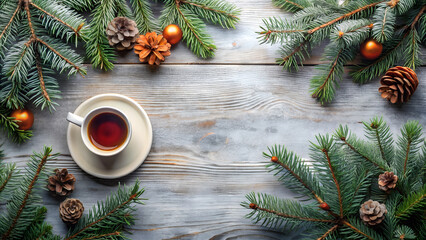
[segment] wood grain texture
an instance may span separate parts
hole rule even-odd
[[[138,207],[138,219],[133,229],[133,239],[299,239],[297,235],[282,235],[253,224],[243,216],[249,212],[238,204],[246,199],[244,195],[252,191],[270,193],[282,197],[293,197],[292,193],[276,180],[264,167],[267,162],[261,155],[272,144],[283,144],[304,157],[308,157],[308,140],[313,140],[315,134],[333,131],[340,123],[347,124],[358,134],[362,136],[362,126],[359,122],[377,115],[383,115],[396,135],[402,123],[409,119],[416,119],[426,126],[425,98],[426,90],[421,84],[426,80],[424,67],[419,69],[420,86],[409,103],[402,106],[391,105],[381,99],[377,89],[380,84],[376,81],[359,87],[346,78],[342,83],[335,101],[324,108],[309,96],[308,81],[316,72],[313,67],[306,67],[304,71],[297,73],[281,72],[281,67],[272,65],[212,65],[165,65],[153,70],[144,65],[118,65],[113,72],[104,73],[91,69],[85,78],[78,77],[62,81],[63,98],[57,111],[50,114],[46,112],[35,112],[34,138],[27,143],[19,146],[6,141],[4,146],[9,162],[16,162],[21,168],[33,150],[40,151],[43,145],[53,145],[54,151],[63,153],[57,160],[48,164],[51,168],[65,167],[77,177],[76,191],[71,196],[81,199],[87,209],[116,189],[118,182],[130,184],[138,177],[146,188],[146,205]],[[69,155],[66,143],[67,123],[65,119],[67,112],[72,111],[84,100],[94,95],[107,92],[121,93],[133,98],[144,107],[152,121],[154,133],[153,148],[145,163],[132,174],[117,180],[102,180],[87,175],[78,168]],[[44,193],[43,202],[48,206],[48,220],[54,227],[55,232],[63,234],[67,231],[58,216],[59,201]]]

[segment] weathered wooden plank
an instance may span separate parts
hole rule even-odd
[[[91,69],[84,79],[79,77],[62,81],[63,98],[57,111],[52,113],[36,111],[33,140],[20,146],[5,142],[4,147],[8,156],[6,160],[16,162],[22,167],[28,156],[33,150],[40,151],[43,145],[53,145],[54,151],[63,153],[56,161],[49,163],[50,167],[66,167],[77,176],[77,189],[72,196],[81,199],[88,209],[98,200],[103,198],[116,188],[118,181],[130,184],[138,177],[146,188],[147,205],[138,207],[138,219],[134,228],[133,239],[224,239],[229,238],[252,239],[291,239],[295,236],[283,236],[250,223],[244,216],[248,211],[238,205],[250,191],[271,193],[284,197],[292,197],[291,193],[263,168],[267,161],[261,155],[267,146],[278,143],[284,144],[304,157],[308,157],[308,140],[313,140],[315,134],[333,131],[340,123],[347,124],[358,133],[362,135],[362,126],[358,121],[367,120],[375,115],[384,115],[395,135],[403,122],[409,119],[418,119],[421,124],[426,125],[426,114],[424,110],[426,89],[420,85],[410,102],[402,106],[394,106],[381,99],[377,91],[379,85],[377,81],[360,87],[346,79],[342,83],[336,99],[332,104],[322,107],[309,96],[309,80],[315,73],[314,67],[306,67],[304,71],[297,73],[282,72],[280,67],[272,65],[252,66],[216,66],[166,65],[156,70],[148,71],[147,66],[133,65],[118,65],[114,71],[105,74]],[[66,144],[66,113],[73,110],[83,101],[91,96],[109,92],[121,93],[132,97],[142,105],[149,115],[153,124],[154,140],[151,154],[142,166],[129,176],[116,180],[97,179],[82,172],[71,159]],[[61,223],[57,212],[59,201],[44,193],[43,199],[48,208],[48,221],[53,224],[56,232],[64,234],[67,228]],[[424,67],[418,71],[421,84],[426,80]]]

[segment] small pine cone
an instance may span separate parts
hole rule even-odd
[[[160,33],[158,36],[156,32],[151,32],[144,35],[140,35],[134,48],[135,53],[139,55],[139,60],[144,63],[147,62],[151,65],[155,64],[159,66],[161,62],[165,60],[165,56],[171,55],[170,50],[171,44],[167,42],[167,40]]]
[[[110,45],[114,47],[119,51],[132,49],[135,43],[139,36],[139,32],[135,21],[125,17],[116,17],[109,23],[107,27],[106,32]]]
[[[387,171],[384,173],[379,175],[378,181],[379,187],[381,190],[386,191],[389,189],[391,189],[395,188],[398,178],[393,172],[389,172]]]
[[[55,169],[55,175],[50,176],[48,179],[48,183],[47,187],[51,192],[55,192],[57,195],[62,196],[67,196],[74,190],[75,186],[74,186],[76,179],[73,174],[69,174],[66,168],[62,168],[64,169]]]
[[[60,205],[59,209],[60,217],[64,223],[72,225],[76,224],[80,218],[81,218],[84,211],[84,207],[81,201],[77,199],[71,198],[67,198],[67,199],[63,201]]]
[[[392,103],[400,103],[407,102],[415,91],[419,83],[416,73],[411,69],[407,67],[397,66],[389,69],[386,73],[380,80],[381,86],[379,87],[379,91],[382,97],[388,100]]]
[[[372,226],[379,224],[383,221],[387,212],[386,206],[384,204],[380,204],[379,202],[371,200],[369,200],[364,203],[361,206],[360,210],[359,210],[362,221],[366,224]]]

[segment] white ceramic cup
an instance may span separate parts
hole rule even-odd
[[[111,156],[115,155],[119,153],[126,148],[131,138],[132,131],[130,122],[127,116],[119,110],[113,107],[100,107],[91,111],[84,117],[78,116],[74,114],[69,112],[67,116],[67,120],[71,123],[75,124],[81,128],[81,136],[86,147],[92,152],[97,155],[102,156]],[[90,122],[93,118],[102,113],[113,113],[121,117],[125,122],[127,126],[127,137],[125,141],[118,148],[111,150],[104,150],[100,149],[93,145],[93,144],[90,140],[88,132],[88,126]]]

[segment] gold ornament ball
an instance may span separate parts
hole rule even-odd
[[[19,121],[20,122],[17,122],[18,125],[20,130],[26,130],[30,129],[33,125],[34,120],[34,116],[32,112],[30,110],[26,109],[15,109],[10,115],[10,117],[12,117]]]
[[[163,31],[163,37],[167,39],[167,41],[171,44],[175,44],[179,42],[182,38],[183,34],[182,31],[179,26],[174,24],[169,24],[171,25],[166,26]]]
[[[383,48],[382,44],[373,39],[372,39],[365,41],[360,48],[361,54],[365,59],[372,60],[376,59],[381,55]]]

